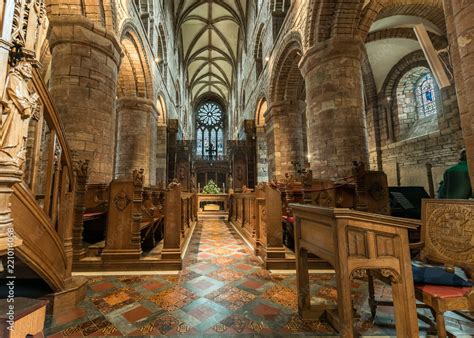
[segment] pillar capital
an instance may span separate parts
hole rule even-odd
[[[302,100],[286,100],[284,101],[274,101],[270,103],[269,102],[268,108],[264,115],[266,119],[273,115],[281,113],[290,111],[295,112],[303,112],[306,108],[306,102]]]
[[[306,52],[300,60],[299,67],[303,75],[304,76],[314,68],[332,60],[343,58],[348,60],[355,59],[360,61],[365,46],[363,41],[360,37],[352,36],[336,36],[332,38],[321,42],[315,45]]]
[[[81,44],[101,51],[109,57],[115,63],[117,67],[119,66],[123,55],[122,49],[115,33],[111,30],[107,29],[83,16],[76,15],[74,16],[54,16],[50,18],[49,23],[50,27],[49,36],[49,44],[52,51],[56,46],[67,43]]]
[[[159,114],[156,106],[153,100],[146,98],[134,96],[124,96],[117,99],[116,103],[116,107],[117,111],[124,109],[132,109],[137,111],[148,112],[152,114],[155,119],[158,118]]]

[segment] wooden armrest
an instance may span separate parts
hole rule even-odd
[[[140,225],[140,231],[141,231],[149,227],[154,223],[152,222],[146,221],[148,222],[141,222]]]
[[[418,249],[422,249],[424,247],[425,243],[422,241],[420,242],[414,243],[410,243],[409,245],[409,249],[413,250]]]

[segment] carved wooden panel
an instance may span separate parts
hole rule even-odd
[[[348,229],[347,234],[347,238],[349,251],[348,253],[350,257],[361,257],[368,258],[367,241],[366,236],[366,232],[358,229]]]
[[[423,230],[423,238],[425,242],[424,254],[428,259],[458,265],[467,266],[474,271],[474,201],[452,200],[435,200],[427,199],[423,201],[422,209]]]
[[[391,256],[396,256],[395,245],[396,247],[395,238],[391,236],[381,235],[376,235],[375,239],[376,245],[376,256],[378,257]]]

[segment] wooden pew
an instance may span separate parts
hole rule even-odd
[[[391,278],[395,310],[397,337],[418,337],[418,325],[414,295],[414,291],[408,240],[408,229],[414,229],[419,225],[416,221],[362,212],[346,209],[328,208],[295,204],[290,205],[296,218],[295,229],[297,272],[298,312],[303,319],[315,318],[326,312],[328,320],[339,330],[341,337],[353,337],[353,308],[351,300],[351,276],[359,270],[373,269],[380,270],[383,275]],[[335,269],[338,295],[336,312],[333,306],[323,305],[311,305],[308,266],[308,252],[315,254],[328,262]]]
[[[179,184],[173,183],[165,190],[159,187],[143,187],[143,171],[134,170],[132,177],[113,180],[107,189],[108,193],[107,225],[106,229],[105,246],[102,250],[97,250],[96,255],[78,259],[75,265],[76,271],[86,271],[145,270],[149,269],[164,270],[180,269],[182,265],[182,260],[181,256],[186,242],[190,237],[197,219],[196,194],[182,192]],[[157,245],[162,242],[162,246]]]
[[[108,198],[109,200],[108,191],[109,187],[105,184],[90,184],[86,186],[84,202],[83,225],[83,238],[86,243],[93,244],[104,240],[106,228],[108,205]]]
[[[146,187],[143,191],[142,211],[141,232],[141,242],[143,250],[149,250],[153,248],[163,239],[164,223],[164,211],[165,191],[157,187]]]
[[[251,245],[254,250],[255,254],[261,258],[268,269],[273,268],[287,268],[294,264],[294,260],[287,260],[285,250],[282,239],[282,224],[281,226],[282,212],[281,193],[275,186],[266,184],[259,184],[256,188],[255,192],[232,194],[230,200],[230,215],[229,220],[239,234]]]
[[[183,193],[180,184],[176,182],[171,182],[168,187],[166,194],[165,204],[164,229],[164,241],[161,256],[163,260],[178,262],[181,266],[181,257],[185,248],[186,243],[192,234],[192,230],[197,221],[197,198],[196,193]]]

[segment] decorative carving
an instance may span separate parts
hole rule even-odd
[[[4,106],[1,124],[2,128],[0,156],[0,162],[7,165],[12,165],[20,168],[25,160],[26,152],[26,141],[28,133],[29,122],[32,117],[39,114],[39,97],[37,93],[31,93],[28,87],[28,83],[32,78],[32,67],[30,63],[25,61],[20,61],[16,66],[11,69],[7,81],[6,88],[0,103]]]
[[[88,177],[89,173],[89,160],[75,160],[73,163],[73,168],[75,172],[78,177]]]
[[[131,200],[128,196],[124,190],[123,189],[120,193],[116,194],[113,200],[113,202],[116,208],[121,212],[125,210],[131,202]]]
[[[134,185],[137,186],[143,186],[144,182],[144,170],[145,169],[141,168],[138,170],[133,170],[133,177]]]
[[[167,189],[169,190],[173,190],[180,186],[180,183],[176,180],[178,179],[173,179],[169,184]]]
[[[433,247],[442,255],[451,260],[460,261],[472,262],[474,253],[474,212],[471,208],[461,205],[452,204],[448,205],[443,205],[437,204],[435,210],[431,213],[426,221],[429,239]]]
[[[400,277],[399,273],[394,270],[390,269],[380,269],[380,271],[383,277],[388,278],[390,278],[391,282],[398,282]]]
[[[28,49],[25,51],[31,57],[33,57],[37,47],[39,32],[41,27],[45,28],[46,8],[44,0],[16,0],[14,10],[13,16],[11,40],[14,45],[18,47]],[[13,59],[12,66],[16,66],[16,62]]]
[[[316,205],[325,207],[329,207],[333,206],[333,199],[331,195],[328,191],[323,191],[315,193],[315,196],[313,200],[313,204]]]
[[[284,178],[284,183],[286,187],[290,187],[293,183],[294,182],[294,178],[292,174],[288,173],[285,173]]]
[[[368,190],[368,191],[370,195],[374,200],[379,201],[383,200],[386,194],[384,186],[378,182],[376,182],[372,184]]]
[[[61,160],[62,150],[61,146],[59,142],[56,142],[54,156],[54,162],[55,170],[60,170],[61,168]]]
[[[356,269],[351,272],[351,279],[358,279],[365,280],[368,278],[368,274],[366,269]]]

